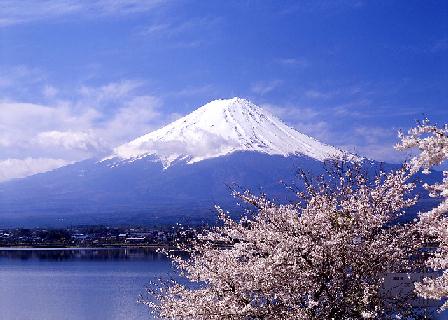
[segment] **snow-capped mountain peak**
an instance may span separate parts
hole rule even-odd
[[[215,100],[208,103],[182,118],[175,121],[162,128],[147,134],[114,149],[113,153],[105,159],[117,158],[121,160],[133,160],[148,156],[154,156],[162,161],[166,168],[174,161],[180,159],[185,159],[189,164],[210,158],[222,156],[237,151],[254,151],[274,155],[304,155],[321,161],[331,158],[339,158],[344,155],[343,151],[320,142],[289,127],[273,115],[245,99],[236,98]]]

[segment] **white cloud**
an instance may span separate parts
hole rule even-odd
[[[309,13],[313,13],[318,12],[325,15],[332,14],[336,14],[348,10],[357,9],[364,6],[364,1],[360,0],[304,0],[300,1],[296,1],[289,5],[283,6],[279,14],[293,14],[297,12]]]
[[[44,81],[45,77],[45,73],[43,71],[36,68],[31,68],[27,66],[23,65],[18,65],[14,66],[1,66],[0,83],[0,89],[4,88],[8,88],[15,87],[20,83],[22,87],[37,83]]]
[[[332,95],[331,93],[319,91],[317,90],[308,90],[306,91],[305,92],[305,96],[309,98],[316,99],[327,99],[331,97]]]
[[[185,87],[182,89],[171,93],[172,96],[185,97],[193,97],[210,96],[217,95],[217,91],[215,87],[209,84],[205,85],[199,86],[189,86]]]
[[[275,61],[281,65],[288,67],[300,67],[304,68],[309,66],[310,65],[309,61],[304,58],[298,57],[300,58],[284,58],[278,59]]]
[[[88,132],[76,131],[47,131],[39,133],[36,137],[35,142],[42,146],[47,148],[56,147],[61,147],[67,150],[78,150],[88,152],[96,152],[104,150],[105,148],[101,138],[96,136],[90,129]]]
[[[344,126],[344,123],[338,125],[336,121],[329,120],[329,118],[337,117],[343,121],[353,116],[360,117],[359,111],[352,110],[356,107],[371,105],[368,101],[358,101],[335,108],[325,109],[291,105],[279,105],[265,104],[261,106],[274,114],[291,126],[303,133],[344,150],[364,156],[372,159],[394,163],[401,162],[407,155],[396,151],[393,146],[397,138],[397,133],[395,129],[385,128],[378,126],[370,126],[362,125],[361,121],[356,125]]]
[[[444,39],[440,39],[435,42],[430,49],[430,52],[435,53],[443,52],[447,50],[448,50],[448,38],[442,38]]]
[[[82,86],[79,90],[80,95],[85,99],[89,99],[89,102],[94,102],[115,101],[119,99],[126,98],[138,88],[142,86],[142,84],[140,81],[132,80],[122,80],[124,81],[114,82],[98,87]]]
[[[68,0],[42,0],[38,1],[30,0],[23,0],[19,1],[11,0],[3,0],[0,4],[0,27],[2,27],[44,20],[48,21],[67,16],[77,17],[75,18],[106,16],[119,16],[150,11],[165,3],[161,0]]]
[[[107,15],[120,15],[145,12],[152,10],[167,2],[163,0],[99,0],[95,1],[91,0],[89,1],[85,1],[86,4],[85,9],[93,11],[100,14]]]
[[[264,95],[272,91],[280,86],[282,82],[281,80],[274,80],[270,81],[262,81],[254,83],[251,87],[251,91],[255,93],[260,95]]]
[[[162,102],[155,96],[138,94],[143,83],[132,80],[124,80],[96,87],[88,86],[81,86],[77,92],[78,96],[63,100],[65,92],[50,86],[46,87],[49,104],[28,103],[8,100],[0,100],[0,159],[3,163],[2,179],[19,177],[52,168],[60,164],[68,163],[92,157],[102,157],[114,147],[157,128],[172,116],[159,112]],[[38,162],[35,167],[31,164],[36,158]],[[43,159],[48,159],[48,167]],[[53,94],[57,95],[57,100]]]
[[[9,101],[0,101],[0,138],[5,139],[5,137],[17,138],[45,130],[57,128],[85,128],[95,120],[100,115],[97,111],[91,108],[87,108],[77,113],[70,109],[68,105],[56,106],[49,106],[38,104]]]
[[[185,36],[188,32],[192,31],[205,30],[209,29],[220,23],[221,19],[217,17],[204,17],[200,18],[190,19],[183,21],[168,21],[165,19],[160,22],[155,22],[151,24],[139,29],[138,34],[142,36],[163,38],[167,38],[179,36]]]
[[[78,151],[79,158],[93,156],[98,152],[102,152],[117,145],[155,128],[161,122],[162,114],[156,110],[161,106],[160,100],[152,96],[126,96],[119,104],[111,115],[109,110],[102,111],[102,106],[97,104],[98,99],[91,103],[86,100],[71,102],[65,102],[54,106],[6,101],[0,102],[0,145],[4,148],[0,149],[0,158],[22,154],[27,150],[49,154],[53,155],[57,151],[63,154],[61,147],[66,150]],[[96,109],[90,106],[94,104],[98,105]],[[102,88],[98,95],[102,96]]]
[[[397,136],[397,131],[393,129],[387,128],[378,127],[370,126],[355,127],[354,133],[363,138],[369,145],[373,144],[384,143],[384,141],[389,140],[395,139]]]
[[[298,106],[292,105],[294,106],[281,106],[270,104],[262,104],[261,106],[281,119],[287,122],[291,121],[304,120],[311,120],[322,114],[315,108]]]
[[[345,99],[349,98],[352,99],[356,98],[361,99],[365,99],[365,97],[371,95],[372,92],[366,88],[362,85],[352,85],[350,86],[343,86],[336,88],[328,89],[326,90],[321,88],[319,89],[314,88],[306,90],[304,93],[304,95],[306,98],[318,100],[326,100],[334,98],[341,99]]]
[[[394,149],[392,144],[383,143],[369,144],[356,143],[358,144],[342,144],[338,146],[343,149],[355,154],[375,160],[379,161],[383,161],[389,163],[401,163],[407,155]]]
[[[6,26],[54,17],[79,12],[83,5],[74,1],[66,0],[55,1],[47,0],[40,1],[38,2],[30,0],[19,1],[9,0],[1,1],[0,8],[0,26]]]
[[[53,86],[49,85],[45,85],[42,91],[42,94],[47,98],[53,98],[58,94],[58,90]]]
[[[159,47],[174,49],[188,49],[202,47],[216,41],[213,37],[207,35],[221,23],[222,19],[218,17],[206,16],[200,18],[180,19],[172,16],[156,19],[146,26],[135,28],[135,34],[137,37],[141,37],[149,39]]]
[[[334,138],[334,133],[330,125],[327,121],[319,120],[321,121],[297,121],[292,124],[297,130],[305,134],[321,141],[322,142],[338,147],[340,147],[336,140]]]
[[[140,35],[151,36],[155,35],[166,34],[166,33],[171,34],[173,27],[171,24],[164,22],[162,23],[155,23],[145,27],[140,30]]]
[[[322,119],[322,112],[316,108],[291,105],[283,106],[268,104],[263,104],[262,107],[278,117],[288,124],[296,129],[300,132],[320,140],[325,143],[334,143],[331,138],[332,137],[330,124]]]
[[[161,106],[161,102],[158,98],[151,96],[137,96],[133,98],[115,113],[113,117],[99,126],[96,130],[97,134],[103,137],[104,140],[107,141],[109,146],[113,147],[123,142],[149,132],[159,126],[162,115],[158,110]]]
[[[69,162],[63,159],[39,158],[34,158],[28,157],[23,159],[8,159],[0,160],[0,182],[6,181],[15,178],[20,178],[24,177],[38,173],[44,172],[58,168],[63,166],[69,163]]]

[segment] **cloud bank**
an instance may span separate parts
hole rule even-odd
[[[53,20],[58,18],[67,16],[86,17],[111,16],[120,16],[151,11],[164,3],[162,0],[39,0],[41,1],[27,0],[16,1],[14,0],[5,0],[0,3],[0,27],[2,27],[45,20]]]
[[[12,159],[0,160],[0,182],[5,181],[16,178],[20,178],[32,175],[37,173],[44,172],[61,167],[69,163],[69,162],[63,159],[39,158],[32,158],[28,157],[23,159]]]
[[[76,90],[76,96],[69,99],[65,98],[63,91],[53,86],[45,85],[42,94],[46,102],[38,103],[31,103],[4,99],[0,101],[0,182],[13,178],[18,178],[46,171],[74,162],[93,157],[100,157],[106,154],[114,147],[152,130],[169,120],[172,115],[159,112],[163,102],[157,97],[141,94],[143,83],[133,80],[124,80],[95,87],[83,85]]]

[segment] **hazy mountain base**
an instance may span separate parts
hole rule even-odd
[[[130,162],[113,159],[101,162],[94,160],[88,160],[64,167],[50,172],[0,184],[0,227],[17,226],[64,226],[78,224],[96,224],[119,225],[129,224],[152,225],[164,225],[177,223],[194,224],[214,223],[216,216],[213,207],[217,204],[238,215],[245,210],[231,195],[231,188],[250,189],[255,193],[262,192],[280,202],[295,201],[295,194],[285,186],[295,185],[300,189],[300,184],[296,173],[300,169],[313,175],[323,174],[324,170],[324,163],[305,156],[291,156],[287,157],[251,152],[236,152],[228,155],[191,164],[181,161],[174,163],[167,169],[163,169],[162,163],[150,156]],[[407,214],[406,219],[412,218],[418,210],[433,206],[435,200],[428,198],[422,188],[417,189],[423,196],[417,207]],[[373,173],[383,167],[386,171],[399,166],[368,161],[364,161],[363,166]],[[440,179],[441,173],[421,177],[429,182]]]

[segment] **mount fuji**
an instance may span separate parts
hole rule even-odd
[[[89,159],[48,172],[0,184],[0,225],[55,225],[104,223],[109,224],[156,224],[178,222],[194,223],[214,218],[213,206],[217,204],[235,210],[236,200],[231,197],[230,185],[263,193],[286,202],[293,194],[287,192],[284,184],[295,181],[295,174],[299,168],[314,173],[322,172],[324,160],[356,157],[336,148],[320,142],[291,128],[273,115],[245,99],[234,98],[213,101],[164,127],[115,148],[110,155],[101,159]]]
[[[332,158],[338,158],[344,155],[342,151],[331,146],[324,144],[289,127],[271,114],[247,100],[239,98],[224,100],[215,100],[203,106],[186,116],[160,129],[138,138],[115,149],[113,154],[105,160],[116,159],[131,160],[140,159],[149,155],[155,155],[167,168],[176,160],[184,160],[189,164],[230,154],[238,151],[245,152],[250,151],[264,153],[270,155],[303,155],[321,161]]]

